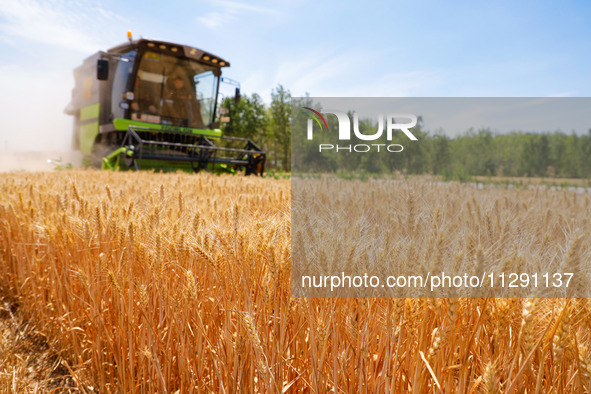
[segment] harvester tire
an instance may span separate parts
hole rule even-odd
[[[91,158],[91,165],[96,168],[102,168],[102,159],[118,148],[117,146],[107,145],[97,141],[96,140],[92,148],[91,155],[90,160]]]

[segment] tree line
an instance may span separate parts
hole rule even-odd
[[[318,133],[314,135],[315,144],[305,144],[304,133],[298,133],[292,141],[291,124],[297,125],[298,129],[304,130],[309,114],[297,109],[313,103],[306,97],[293,104],[290,91],[280,85],[271,93],[271,104],[267,107],[258,94],[244,97],[237,106],[232,99],[225,99],[222,106],[229,110],[230,121],[222,127],[225,134],[251,138],[267,152],[267,168],[286,171],[290,171],[293,162],[297,171],[347,172],[354,171],[379,174],[397,171],[410,174],[427,174],[441,175],[446,178],[463,180],[473,176],[523,176],[577,178],[591,178],[591,129],[585,134],[565,133],[560,131],[552,132],[526,133],[519,131],[499,135],[488,129],[469,130],[457,137],[450,137],[441,132],[432,133],[424,129],[421,117],[412,131],[419,141],[410,141],[403,133],[397,133],[391,141],[386,141],[384,136],[379,140],[371,142],[377,144],[401,144],[404,151],[395,153],[373,150],[362,153],[327,151],[319,153],[318,143],[335,143],[329,136],[337,132],[335,122],[329,122],[329,133]],[[360,120],[360,130],[374,130],[378,126],[367,120]],[[351,140],[351,144],[367,142]],[[292,142],[294,149],[292,161]]]
[[[237,104],[232,97],[225,98],[222,103],[222,107],[226,109],[229,122],[222,124],[222,130],[225,135],[241,137],[250,139],[267,153],[266,169],[290,171],[291,165],[291,93],[279,84],[271,93],[271,104],[266,107],[260,95],[255,93],[249,96],[243,96]]]

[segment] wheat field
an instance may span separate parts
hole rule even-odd
[[[474,298],[591,297],[590,269],[583,263],[591,260],[591,225],[588,214],[591,199],[586,193],[562,192],[540,187],[513,189],[492,185],[488,187],[439,181],[425,176],[404,181],[386,178],[363,181],[325,177],[292,178],[292,240],[293,244],[292,287],[294,294],[310,297],[416,298],[429,297]],[[320,280],[329,274],[338,277],[332,284],[343,282],[341,272],[361,278],[364,273],[375,278],[374,287],[367,282],[359,287],[350,285],[327,289]],[[436,287],[411,285],[418,274]],[[403,286],[385,286],[386,278],[394,278]],[[457,286],[450,286],[452,276]],[[442,272],[448,278],[445,286]]]
[[[3,174],[0,180],[0,322],[0,391],[165,392],[362,392],[462,392],[588,392],[591,382],[591,306],[585,299],[305,299],[291,298],[290,181],[265,178],[184,174],[126,173],[78,170],[61,172]],[[545,216],[539,219],[556,230],[542,235],[534,224],[509,233],[512,243],[528,243],[527,255],[556,250],[556,259],[583,266],[589,259],[590,196],[563,192],[536,194],[536,203]],[[503,220],[511,221],[511,215],[492,217],[494,204],[487,190],[474,196],[460,214],[445,217],[473,229],[493,229],[491,237],[502,236]],[[414,221],[412,262],[424,262],[438,243],[433,221],[442,220],[430,205],[414,200],[410,205]],[[401,199],[409,199],[408,190],[429,190],[432,196],[464,208],[468,186],[457,184],[455,194],[437,193],[438,183],[422,178],[409,182]],[[471,241],[454,245],[453,253],[481,258],[486,248],[478,234],[465,234]],[[530,191],[513,190],[509,201],[519,207],[522,220],[539,213],[529,209]],[[531,259],[511,249],[493,248],[497,258]],[[408,209],[395,211],[401,221],[408,220]],[[541,235],[543,242],[531,242]]]

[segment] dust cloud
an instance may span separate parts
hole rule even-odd
[[[49,171],[57,169],[64,169],[72,167],[81,167],[83,156],[79,151],[47,152],[24,152],[6,151],[0,153],[0,173],[4,172],[39,171]]]
[[[38,64],[22,64],[0,65],[0,85],[2,89],[0,96],[0,172],[15,171],[47,171],[69,163],[73,166],[80,166],[82,161],[80,152],[72,151],[73,117],[65,114],[64,110],[70,101],[72,89],[74,85],[73,68],[82,62],[83,55],[80,60],[56,61],[49,68]]]

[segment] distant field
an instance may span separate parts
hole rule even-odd
[[[542,184],[557,185],[580,186],[585,186],[583,187],[591,186],[591,180],[589,179],[570,178],[532,177],[503,177],[495,176],[491,177],[481,176],[474,176],[473,179],[478,181],[487,182],[510,183],[520,183],[528,185],[537,185]]]
[[[33,342],[51,348],[62,373],[69,375],[60,384],[91,392],[588,392],[591,377],[591,305],[585,299],[291,299],[290,180],[204,174],[119,173],[88,170],[54,171],[45,173],[8,173],[0,176],[0,287],[4,302],[0,319],[18,310],[23,328],[28,318],[43,339]],[[591,195],[535,195],[547,218],[532,218],[531,224],[511,232],[512,242],[561,251],[556,258],[570,263],[587,263]],[[474,198],[465,202],[463,193],[474,188],[458,184],[456,194],[429,192],[471,215],[469,242],[454,244],[456,249],[445,254],[469,259],[481,258],[486,247],[480,242],[494,243],[504,230],[488,208],[502,206]],[[429,206],[421,205],[420,190],[439,187],[436,183],[413,179],[402,190],[418,197],[393,214],[404,220],[411,216],[426,239],[434,239],[440,221],[457,219],[456,228],[462,228],[463,216],[446,211],[427,215]],[[34,363],[0,350],[0,391],[30,390],[34,384],[26,367],[53,369],[55,362]],[[433,243],[416,241],[408,265],[430,259]],[[556,233],[548,233],[544,244],[531,242],[537,220],[556,225]],[[494,248],[496,259],[529,258],[517,250]],[[527,216],[528,206],[520,201],[505,202]],[[528,190],[511,190],[516,200]],[[38,371],[44,380],[56,372]]]

